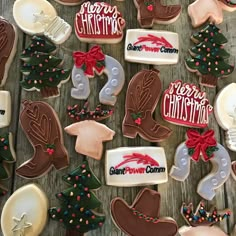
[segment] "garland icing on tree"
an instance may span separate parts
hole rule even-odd
[[[40,91],[43,97],[48,97],[55,96],[59,95],[59,91],[58,87],[63,83],[67,81],[70,75],[70,70],[65,70],[61,68],[57,68],[62,64],[62,59],[56,57],[51,55],[55,50],[57,48],[50,42],[42,38],[34,36],[31,41],[32,41],[29,47],[25,49],[21,55],[21,58],[24,62],[21,68],[21,72],[22,72],[24,76],[21,82],[22,87],[28,90],[36,90]]]
[[[94,175],[90,169],[87,161],[84,161],[83,164],[69,174],[64,176],[63,175],[63,180],[72,186],[64,191],[55,195],[61,202],[61,207],[54,207],[49,210],[50,217],[55,220],[62,222],[68,230],[72,232],[77,231],[80,235],[91,230],[94,230],[102,226],[105,220],[105,217],[97,214],[91,210],[100,206],[101,203],[90,189],[98,189],[101,185],[98,179]]]
[[[227,43],[227,40],[220,30],[213,24],[209,24],[203,29],[199,33],[193,34],[191,38],[193,42],[197,44],[196,46],[191,48],[190,51],[192,58],[186,60],[186,65],[189,70],[196,73],[200,76],[200,84],[211,87],[216,86],[218,79],[229,75],[234,71],[234,66],[230,65],[224,61],[230,57],[229,53],[225,51],[223,44]]]

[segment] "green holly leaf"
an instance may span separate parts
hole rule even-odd
[[[194,148],[189,148],[188,151],[189,156],[192,156],[194,154],[195,150]]]
[[[216,146],[212,147],[208,147],[206,150],[206,153],[208,157],[211,157],[214,152],[219,150],[220,149]]]

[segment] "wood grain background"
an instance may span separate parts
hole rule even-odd
[[[21,52],[29,42],[30,37],[18,29],[18,44],[16,56],[12,64],[7,82],[3,89],[11,91],[13,113],[10,127],[1,130],[1,133],[9,130],[15,134],[15,147],[17,155],[17,161],[14,168],[31,158],[33,150],[19,125],[19,114],[22,108],[21,101],[25,99],[43,100],[37,92],[26,92],[18,85],[21,78],[20,67],[21,63],[19,56]],[[185,182],[178,182],[170,178],[168,183],[149,187],[159,191],[162,197],[161,216],[171,216],[176,220],[179,226],[186,225],[179,212],[182,202],[192,202],[196,206],[202,198],[196,192],[198,183],[211,169],[210,163],[201,163],[196,164],[192,163],[191,168],[191,174]],[[156,67],[160,72],[163,89],[166,89],[171,81],[181,79],[185,82],[199,83],[196,75],[187,71],[184,64],[184,59],[189,56],[188,49],[193,45],[190,39],[192,32],[199,31],[192,28],[190,20],[187,14],[187,7],[194,0],[169,0],[162,3],[174,4],[182,2],[182,13],[180,17],[175,23],[166,26],[160,25],[155,25],[154,30],[166,30],[177,32],[180,38],[180,59],[178,65]],[[124,115],[124,109],[126,89],[132,76],[144,68],[149,68],[153,66],[124,62],[124,38],[121,43],[113,45],[102,45],[103,52],[117,59],[124,67],[126,78],[124,89],[118,97],[118,101],[115,107],[115,114],[103,123],[117,132],[112,142],[104,143],[104,150],[124,146],[155,146],[156,144],[147,142],[138,137],[134,139],[129,139],[122,136],[121,126]],[[70,156],[70,166],[62,171],[51,170],[46,176],[36,180],[27,180],[15,175],[13,169],[13,178],[4,183],[10,188],[9,193],[0,200],[0,211],[12,192],[23,185],[31,182],[38,183],[46,193],[49,199],[50,207],[60,205],[54,195],[68,187],[61,179],[62,175],[74,169],[80,164],[83,157],[74,151],[75,138],[64,133],[64,140]],[[91,167],[102,183],[102,187],[95,192],[103,204],[98,211],[105,213],[106,217],[105,225],[101,229],[88,233],[89,236],[118,236],[123,235],[120,230],[116,228],[111,219],[109,206],[111,199],[117,196],[123,197],[128,203],[132,202],[141,187],[125,188],[109,187],[105,185],[104,172],[104,157],[100,162],[89,158]],[[176,146],[184,140],[187,128],[170,124],[161,119],[159,103],[155,113],[155,118],[161,123],[166,125],[174,131],[171,137],[157,145],[165,148],[169,169],[173,163]],[[54,107],[60,119],[63,128],[71,123],[66,114],[66,107],[77,103],[81,105],[84,103],[70,97],[71,81],[61,87],[61,97],[44,100]],[[210,207],[215,204],[220,210],[228,206],[236,215],[236,183],[231,176],[226,184],[217,190],[216,198],[206,204]],[[228,39],[227,49],[231,54],[230,62],[235,64],[236,50],[236,13],[224,12],[224,22],[219,26]],[[64,44],[59,46],[59,54],[64,60],[64,68],[73,68],[72,52],[76,50],[86,51],[92,46],[79,41],[73,32],[71,36]],[[116,4],[126,20],[126,29],[139,28],[137,20],[137,12],[132,0],[127,0],[120,2],[113,0],[104,0],[111,4]],[[75,14],[81,7],[67,7],[50,0],[60,16],[73,25]],[[105,83],[106,77],[90,79],[91,85],[91,93],[89,100],[91,108],[97,105],[99,91]],[[63,236],[65,232],[64,226],[56,221],[49,220],[41,236]],[[202,88],[208,95],[212,105],[217,91],[235,80],[236,71],[226,79],[219,81],[217,88]],[[12,14],[12,7],[15,0],[0,0],[0,14],[11,22],[15,24]],[[224,132],[217,124],[213,114],[210,117],[209,128],[214,128],[218,142],[224,144]],[[229,234],[233,229],[236,219],[234,213],[229,220],[220,224],[221,228]],[[232,161],[236,159],[236,154],[229,151]]]

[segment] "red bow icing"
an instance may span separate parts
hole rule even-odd
[[[84,73],[89,76],[94,77],[94,70],[99,74],[101,74],[105,67],[103,61],[105,60],[105,56],[102,51],[100,47],[97,45],[93,47],[87,52],[88,53],[79,51],[73,53],[73,56],[75,64],[77,68],[86,67],[82,69],[84,69]],[[100,63],[97,62],[101,61],[100,62]]]
[[[188,130],[187,133],[188,140],[185,143],[187,147],[193,149],[194,151],[191,157],[194,161],[198,162],[200,158],[201,153],[204,161],[208,161],[215,156],[214,155],[212,152],[209,156],[209,153],[207,153],[207,149],[210,147],[216,147],[217,145],[217,143],[214,137],[214,132],[213,130],[209,130],[204,133],[201,135],[198,131],[192,130]]]

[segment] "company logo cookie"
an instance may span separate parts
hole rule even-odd
[[[179,125],[186,125],[184,126],[203,128],[208,125],[208,115],[212,112],[213,108],[209,103],[209,101],[206,97],[206,93],[201,91],[196,85],[187,83],[183,84],[181,80],[176,80],[170,84],[168,89],[164,92],[162,102],[162,118],[172,123]]]
[[[149,184],[158,184],[162,183],[167,182],[167,168],[164,150],[163,148],[143,147],[139,147],[135,148],[120,148],[107,151],[106,156],[106,179],[107,185],[120,186],[133,186]]]
[[[75,31],[77,36],[81,41],[103,43],[117,43],[122,40],[123,36],[123,30],[125,26],[125,21],[122,17],[121,13],[118,11],[117,6],[112,6],[104,2],[96,2],[93,4],[89,2],[86,2],[81,5],[80,11],[76,14],[75,23]]]
[[[155,31],[135,29],[127,30],[125,48],[125,58],[127,61],[138,62],[142,63],[158,65],[163,64],[174,64],[178,62],[179,48],[178,38],[178,34],[170,32],[164,31]]]

